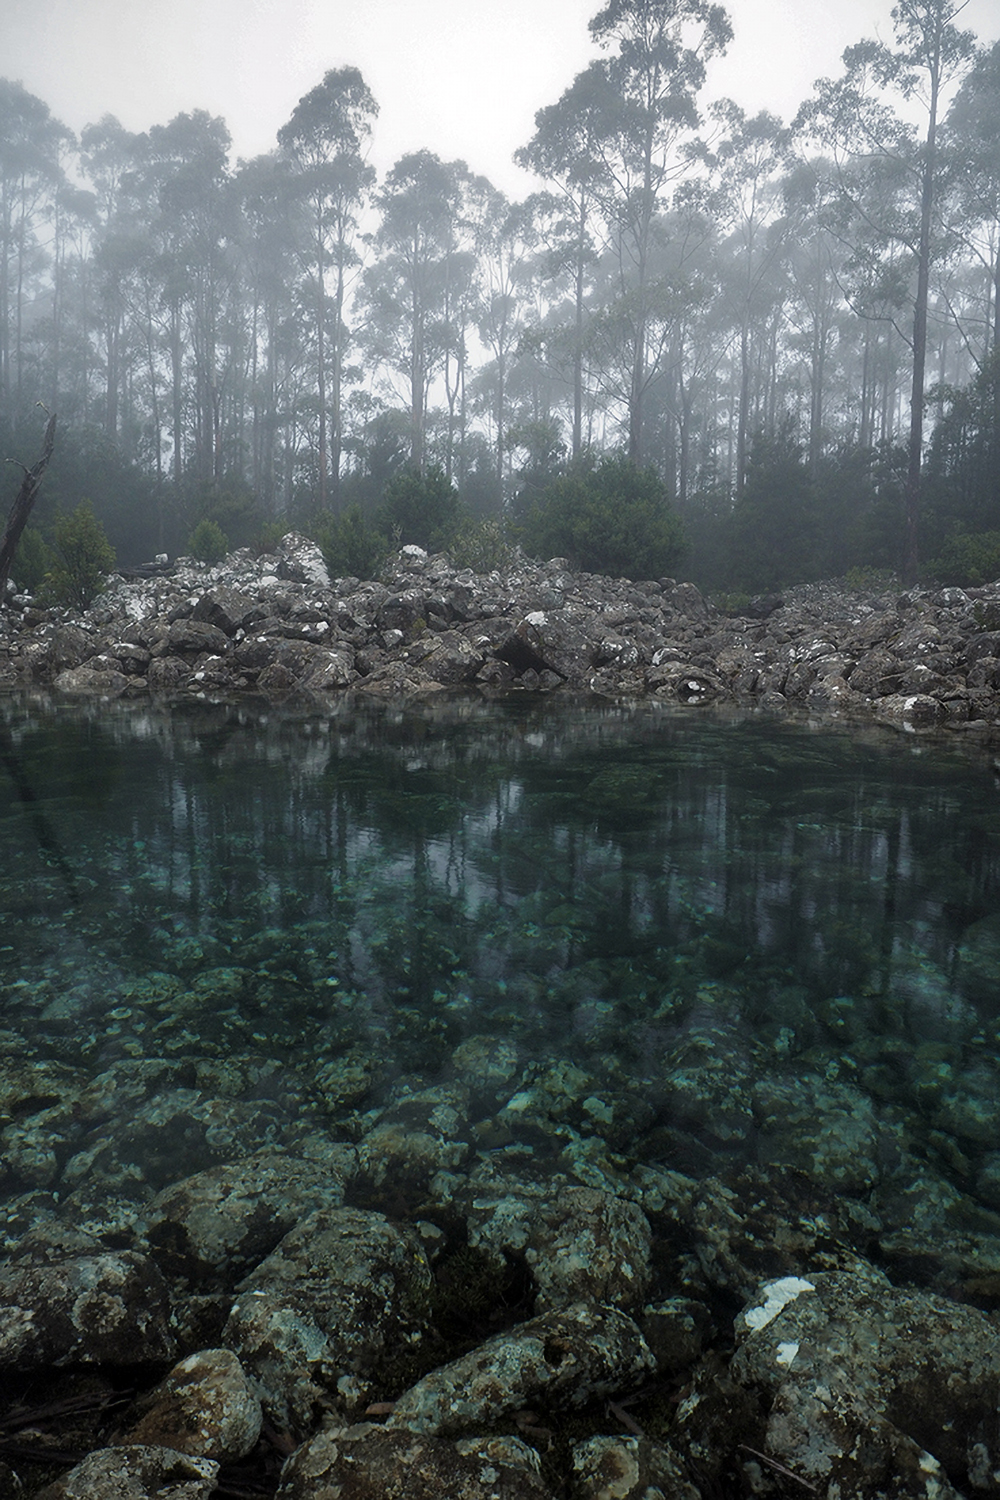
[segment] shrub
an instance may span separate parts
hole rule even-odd
[[[480,574],[496,571],[507,571],[514,565],[518,552],[505,538],[500,523],[494,519],[475,522],[470,519],[460,525],[448,549],[453,564],[458,568],[469,568]]]
[[[586,459],[544,488],[528,510],[521,525],[521,540],[528,551],[541,556],[565,556],[584,570],[620,577],[653,578],[666,574],[684,551],[681,525],[665,487],[652,468],[641,470],[623,456],[606,456],[595,466]]]
[[[43,584],[46,576],[56,564],[57,559],[39,531],[31,527],[26,527],[19,540],[12,568],[14,579],[19,589],[28,594],[35,594]]]
[[[71,514],[57,517],[53,529],[54,565],[46,576],[42,591],[44,599],[53,603],[85,611],[105,585],[106,577],[116,567],[116,556],[102,525],[95,517],[90,503],[84,500]]]
[[[971,534],[957,531],[947,538],[938,557],[927,564],[926,573],[945,584],[976,586],[1000,579],[1000,530],[990,530]]]
[[[397,545],[415,544],[431,550],[438,550],[447,546],[457,530],[462,514],[462,504],[457,490],[439,465],[433,465],[423,474],[410,466],[394,475],[385,487],[382,503],[376,513],[376,526]]]
[[[359,506],[354,504],[340,517],[330,519],[316,527],[316,539],[332,577],[354,576],[360,579],[371,579],[375,576],[389,549],[386,538],[366,520]]]
[[[216,564],[224,558],[229,549],[229,540],[216,521],[204,517],[195,527],[189,539],[187,549],[190,555],[203,562],[210,564]]]

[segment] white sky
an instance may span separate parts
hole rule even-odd
[[[238,156],[248,157],[269,150],[296,103],[331,67],[358,66],[380,107],[371,159],[382,174],[405,152],[427,148],[447,159],[459,157],[515,198],[531,190],[532,182],[510,162],[515,149],[530,140],[536,110],[554,102],[594,55],[586,25],[602,0],[0,0],[0,75],[19,80],[74,131],[110,112],[134,132],[200,107],[225,118]],[[867,34],[891,39],[891,0],[728,0],[735,36],[727,56],[712,65],[704,98],[728,94],[750,114],[765,107],[789,120],[817,77],[837,73],[842,49]],[[969,0],[960,22],[990,43],[1000,36],[998,0]]]

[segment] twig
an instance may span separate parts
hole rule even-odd
[[[803,1479],[788,1468],[767,1455],[741,1442],[738,1446],[740,1450],[751,1454],[765,1463],[777,1472],[790,1479],[815,1494],[820,1493],[818,1487]]]

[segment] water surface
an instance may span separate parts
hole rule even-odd
[[[137,1131],[130,1170],[147,1192],[227,1154],[352,1123],[404,1092],[446,1086],[476,1047],[503,1046],[510,1091],[561,1068],[564,1132],[600,1140],[624,1162],[662,1165],[693,1174],[768,1166],[805,1173],[818,1192],[866,1194],[888,1174],[926,1169],[943,1194],[958,1194],[986,1236],[1000,1202],[1000,806],[992,767],[960,752],[894,734],[657,708],[513,700],[305,712],[206,703],[82,705],[16,698],[0,699],[0,1068],[7,1068],[4,1194],[22,1207],[43,1192],[47,1211],[88,1182],[100,1191],[100,1142],[123,1128],[139,1094],[121,1078],[162,1078],[199,1096],[254,1104],[257,1135],[220,1130],[154,1164],[158,1137]],[[99,1119],[85,1102],[79,1130],[59,1110],[53,1067],[74,1085],[115,1078]],[[24,1099],[24,1067],[50,1081]]]

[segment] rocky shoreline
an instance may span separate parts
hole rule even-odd
[[[747,602],[743,612],[721,613],[692,584],[666,579],[632,582],[572,572],[561,558],[537,565],[521,560],[502,573],[476,574],[412,546],[401,549],[381,581],[331,580],[316,545],[290,532],[271,556],[234,552],[216,567],[187,560],[146,570],[148,576],[115,580],[84,614],[42,609],[14,593],[0,617],[0,686],[50,686],[57,691],[105,696],[256,693],[275,699],[354,692],[385,697],[455,690],[550,692],[564,688],[616,697],[651,697],[691,705],[727,701],[872,719],[905,728],[991,731],[1000,720],[1000,583],[969,590],[850,589],[835,583],[798,586],[778,597]]]

